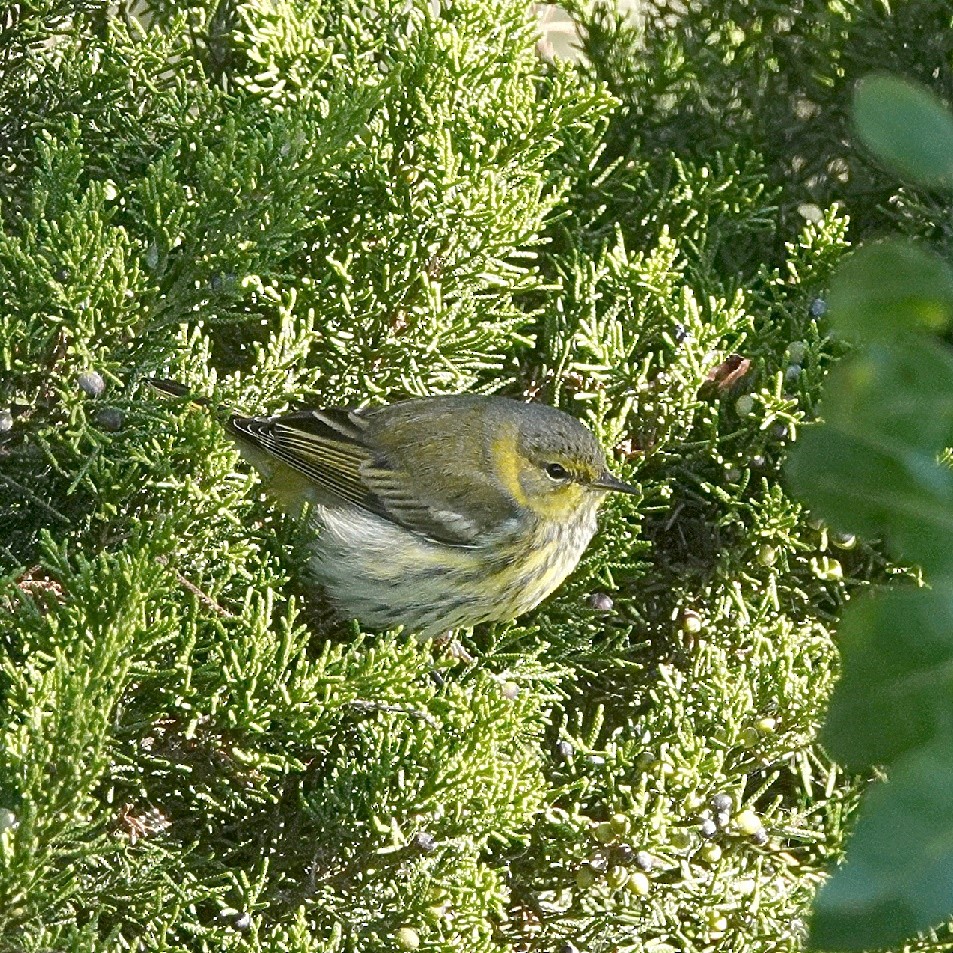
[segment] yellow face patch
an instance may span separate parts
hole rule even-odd
[[[491,457],[500,481],[518,504],[527,508],[539,516],[551,520],[563,520],[569,518],[582,506],[587,494],[586,487],[575,481],[569,480],[563,483],[556,483],[547,476],[540,467],[528,460],[518,451],[515,438],[510,434],[503,434],[491,444]]]
[[[498,437],[491,443],[491,458],[497,474],[506,490],[511,494],[519,505],[528,505],[520,480],[522,468],[525,464],[523,459],[516,449],[515,435],[510,431]]]
[[[585,488],[577,483],[572,481],[549,488],[543,488],[537,493],[528,492],[526,505],[538,515],[550,519],[566,519],[576,512],[582,504],[586,494]]]

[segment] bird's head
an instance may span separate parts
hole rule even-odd
[[[581,512],[593,512],[609,491],[638,494],[639,489],[620,480],[608,468],[604,450],[590,430],[576,419],[554,408],[538,404],[525,404],[520,407],[510,425],[502,427],[491,447],[492,462],[504,485],[521,507],[526,507],[538,517],[549,520],[568,521]]]

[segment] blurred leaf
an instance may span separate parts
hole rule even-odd
[[[877,764],[890,763],[912,749],[931,742],[953,719],[953,594],[945,589],[936,591],[916,590],[896,591],[856,601],[847,609],[839,632],[845,671],[831,704],[822,736],[830,754],[852,769],[861,770]]]
[[[947,325],[953,315],[953,269],[941,258],[932,252],[902,240],[891,240],[862,247],[847,260],[834,276],[829,298],[831,319],[844,336],[861,339],[880,338],[918,327],[937,330]]]
[[[886,165],[901,176],[917,184],[928,186],[953,186],[953,117],[944,103],[926,88],[895,76],[873,75],[862,79],[856,86],[854,98],[854,118],[858,134],[865,144]]]
[[[848,842],[847,861],[824,886],[816,899],[811,928],[811,948],[819,950],[859,950],[898,945],[902,940],[950,918],[953,875],[953,747],[948,736],[907,755],[891,770],[889,783],[872,788],[864,799],[856,830]],[[884,723],[871,721],[871,725],[880,731]],[[902,718],[906,712],[898,710],[893,718]]]
[[[902,348],[873,347],[844,361],[829,376],[822,405],[825,424],[806,430],[796,445],[787,470],[795,491],[823,518],[840,530],[888,538],[892,551],[938,575],[953,575],[953,473],[937,462],[938,453],[953,441],[953,354],[946,346],[928,339],[911,338]]]

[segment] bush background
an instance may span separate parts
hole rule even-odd
[[[867,544],[835,539],[786,495],[778,471],[802,421],[813,419],[822,376],[841,350],[824,335],[824,287],[849,244],[896,228],[950,247],[949,212],[929,195],[899,189],[853,146],[844,118],[855,79],[886,67],[949,93],[953,26],[946,3],[754,2],[644,8],[628,18],[603,5],[575,9],[585,54],[576,64],[548,59],[531,9],[512,0],[412,3],[282,0],[140,5],[138,19],[99,1],[13,5],[0,22],[0,485],[2,604],[0,795],[0,950],[349,950],[433,950],[791,950],[803,942],[802,914],[826,865],[839,856],[863,779],[845,777],[812,742],[836,670],[835,619],[849,593],[896,573]],[[165,373],[246,412],[275,413],[297,402],[371,403],[430,392],[493,391],[551,401],[584,418],[613,450],[616,471],[642,486],[642,497],[610,501],[597,539],[572,579],[538,611],[514,623],[462,633],[472,664],[399,634],[367,634],[330,618],[307,592],[302,533],[260,491],[218,427],[203,414],[155,399],[141,379]],[[732,820],[711,839],[701,836],[716,794],[759,816],[764,837]],[[733,352],[752,362],[741,380],[708,380]],[[611,596],[611,611],[592,607],[595,593]],[[917,946],[948,946],[947,931]]]

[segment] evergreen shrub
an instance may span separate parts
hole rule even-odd
[[[211,0],[185,3],[34,0],[0,12],[0,713],[0,950],[522,951],[774,951],[800,948],[805,911],[826,867],[837,859],[865,778],[844,775],[814,740],[838,667],[836,621],[849,594],[896,576],[874,545],[830,532],[787,493],[779,470],[842,347],[827,337],[825,288],[850,243],[896,227],[950,245],[947,210],[927,192],[903,190],[851,141],[845,118],[853,81],[877,65],[949,88],[953,32],[946,3],[915,0],[895,10],[873,0],[658,5],[629,20],[605,4],[575,8],[584,55],[577,64],[541,56],[534,13],[522,0]],[[553,598],[518,622],[458,633],[471,660],[403,633],[367,633],[329,616],[307,591],[302,530],[266,497],[219,427],[196,408],[158,400],[143,380],[165,375],[244,413],[273,413],[301,403],[360,405],[431,393],[496,392],[554,403],[586,420],[612,450],[613,467],[642,494],[610,501],[586,560]]]

